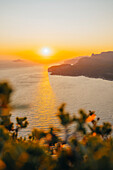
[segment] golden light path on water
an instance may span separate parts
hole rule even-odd
[[[37,108],[36,113],[38,114],[35,114],[35,118],[37,119],[38,127],[42,128],[43,129],[47,128],[51,126],[58,126],[58,121],[56,115],[56,97],[50,84],[47,68],[48,67],[44,67],[42,73],[42,75],[40,79],[38,88],[37,89],[37,93],[35,101],[36,104],[37,102]]]
[[[60,128],[60,124],[56,115],[57,107],[63,102],[67,103],[66,107],[66,111],[69,111],[70,114],[77,113],[80,108],[85,109],[87,113],[89,109],[90,110],[95,110],[97,116],[101,118],[100,123],[106,122],[107,121],[111,123],[113,122],[113,116],[112,112],[113,108],[113,94],[112,96],[113,88],[113,81],[109,81],[100,79],[94,79],[81,76],[79,77],[55,76],[49,75],[48,77],[47,69],[38,66],[26,67],[23,66],[24,63],[16,63],[17,65],[15,66],[15,62],[11,62],[9,66],[4,64],[3,70],[1,67],[0,70],[0,81],[6,80],[11,83],[14,89],[11,99],[11,105],[28,105],[28,108],[20,109],[15,109],[11,111],[12,116],[11,117],[12,122],[16,123],[16,117],[22,117],[26,116],[29,123],[28,127],[19,132],[19,136],[24,136],[30,134],[33,128],[41,128],[46,129],[52,125]]]

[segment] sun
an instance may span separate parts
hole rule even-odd
[[[41,55],[46,58],[49,58],[53,53],[52,49],[48,47],[45,47],[41,48],[39,52],[40,54]]]

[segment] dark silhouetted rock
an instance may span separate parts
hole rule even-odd
[[[53,66],[48,69],[48,72],[51,72],[52,75],[56,75],[73,76],[83,76],[95,78],[101,78],[109,80],[113,80],[113,52],[111,51],[109,52],[103,52],[100,54],[92,54],[91,57],[84,57],[80,59],[79,60],[76,64],[70,65],[72,64],[65,64],[57,66]]]

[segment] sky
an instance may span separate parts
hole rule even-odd
[[[20,1],[12,0],[0,0],[0,48],[0,59],[27,58],[25,59],[35,60],[38,62],[55,62],[67,58],[72,58],[77,56],[86,55],[90,55],[93,53],[99,53],[105,51],[113,51],[113,0],[18,0]],[[52,55],[45,58],[42,53],[40,55],[40,50],[45,47],[48,47],[52,51]]]

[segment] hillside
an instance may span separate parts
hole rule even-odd
[[[64,60],[64,63],[62,64],[72,64],[72,65],[77,63],[80,59],[86,57],[90,57],[88,56],[80,56],[70,59]]]
[[[52,75],[56,75],[73,76],[83,76],[81,75],[88,77],[97,78],[101,78],[109,80],[113,80],[113,52],[111,51],[109,52],[103,52],[99,54],[92,54],[91,57],[84,57],[80,59],[79,60],[76,64],[70,65],[72,64],[63,64],[59,66],[53,66],[48,69],[48,72],[51,72]]]

